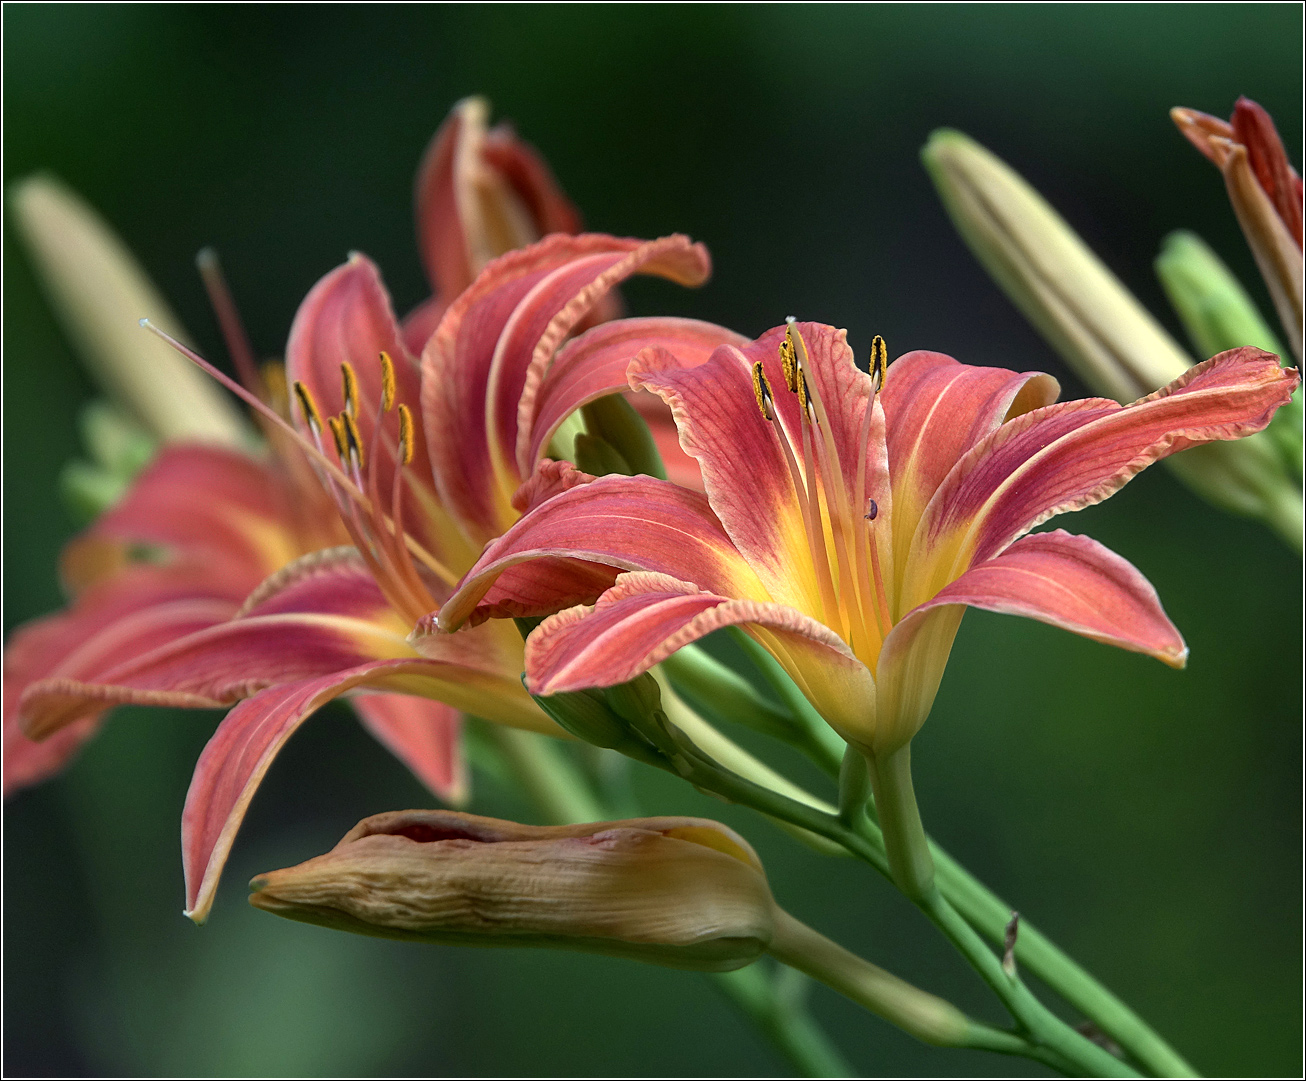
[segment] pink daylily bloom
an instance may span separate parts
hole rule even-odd
[[[1290,164],[1271,116],[1258,104],[1244,97],[1238,99],[1230,122],[1193,109],[1174,108],[1170,115],[1185,137],[1222,171],[1234,211],[1267,285],[1295,356],[1302,359],[1303,284],[1303,181]]]
[[[551,234],[580,234],[582,217],[560,188],[543,157],[532,147],[518,138],[510,125],[502,123],[487,130],[488,103],[474,96],[457,104],[426,150],[417,175],[415,197],[419,249],[434,294],[403,319],[402,332],[406,346],[413,355],[419,355],[448,307],[475,279],[492,259],[529,246]],[[656,397],[625,392],[643,416],[663,456],[669,478],[690,487],[702,487],[697,464],[680,450],[669,410]],[[616,317],[622,307],[615,289],[604,291],[574,329],[578,332]]]
[[[376,266],[359,254],[326,276],[300,305],[287,348],[287,375],[295,389],[295,421],[354,546],[314,552],[284,567],[250,594],[234,617],[97,671],[93,680],[47,680],[28,689],[22,705],[29,734],[37,738],[60,730],[108,702],[132,701],[211,707],[246,699],[224,719],[198,763],[184,814],[183,849],[189,914],[204,919],[232,841],[254,791],[285,740],[323,703],[346,692],[418,695],[498,723],[561,734],[520,685],[524,648],[514,628],[499,621],[457,638],[407,638],[415,621],[438,606],[487,540],[535,503],[590,477],[561,462],[538,461],[551,433],[534,445],[529,436],[593,398],[624,388],[627,360],[643,348],[674,346],[703,359],[721,342],[739,340],[732,332],[685,320],[636,320],[602,325],[566,341],[612,287],[632,273],[654,273],[692,286],[710,270],[706,251],[682,236],[647,242],[598,236],[556,236],[492,262],[447,311],[420,361],[409,352]],[[613,582],[609,570],[578,562],[560,568],[560,584],[545,587],[545,600],[560,591],[595,598]],[[591,358],[587,379],[558,388],[577,352]],[[543,410],[566,400],[560,417]]]
[[[843,332],[817,323],[776,328],[744,348],[725,344],[703,362],[648,348],[628,368],[631,387],[655,392],[672,407],[684,447],[703,468],[705,497],[647,477],[604,477],[553,496],[490,544],[438,615],[444,632],[497,615],[526,613],[534,560],[591,560],[622,572],[596,605],[571,607],[546,619],[527,640],[526,675],[531,692],[543,695],[627,681],[715,628],[737,624],[774,654],[812,703],[841,735],[874,757],[905,747],[929,713],[965,606],[1023,615],[1182,667],[1188,651],[1145,578],[1126,561],[1089,538],[1030,530],[1056,514],[1083,508],[1112,494],[1149,463],[1190,446],[1260,431],[1299,381],[1271,355],[1248,347],[1216,356],[1161,390],[1126,407],[1102,398],[1056,403],[1057,383],[1046,375],[967,366],[940,354],[914,351],[896,361],[883,384],[882,342],[870,376],[857,369]]]

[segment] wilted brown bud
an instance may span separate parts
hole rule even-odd
[[[555,947],[621,956],[679,968],[723,971],[746,966],[766,950],[774,934],[776,909],[759,860],[747,842],[722,824],[703,819],[663,817],[542,828],[445,810],[416,810],[375,815],[360,822],[331,852],[294,867],[262,875],[252,881],[251,904],[287,918],[365,934],[454,945]]]

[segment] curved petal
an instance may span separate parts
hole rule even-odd
[[[886,416],[888,465],[893,487],[893,518],[894,566],[900,571],[905,567],[910,543],[925,507],[948,473],[967,451],[1005,421],[1056,401],[1060,386],[1051,376],[1035,372],[1018,373],[1005,369],[965,365],[943,354],[917,350],[901,357],[888,368],[880,397]]]
[[[420,356],[426,344],[438,326],[450,301],[445,295],[436,295],[420,303],[404,317],[401,323],[401,333],[407,349],[414,356]]]
[[[662,460],[667,479],[682,486],[703,492],[704,486],[701,471],[696,459],[686,453],[680,444],[678,430],[669,407],[657,396],[647,391],[626,390],[625,396],[647,424]]]
[[[250,614],[221,623],[207,608],[190,599],[148,610],[134,618],[148,627],[118,627],[124,644],[89,662],[80,658],[35,682],[22,694],[21,707],[27,735],[38,739],[106,705],[131,702],[189,707],[222,706],[269,686],[344,670],[373,659],[417,656],[405,639],[408,628],[393,612],[357,556],[329,561],[300,561],[271,579],[275,589],[255,591]]]
[[[1281,369],[1275,355],[1248,347],[1228,351],[1192,368],[1168,386],[1126,407],[1102,398],[1049,405],[1008,422],[969,451],[940,486],[923,516],[913,542],[906,580],[910,603],[927,600],[971,565],[996,555],[1017,537],[1056,514],[1079,509],[1107,498],[1146,466],[1172,453],[1218,439],[1234,439],[1265,428],[1278,407],[1288,401],[1300,378],[1294,369]]]
[[[383,379],[379,354],[384,351],[392,358],[395,376],[395,405],[407,404],[415,420],[420,416],[420,374],[417,362],[407,350],[377,266],[358,253],[319,281],[301,304],[294,321],[287,347],[287,379],[302,381],[311,392],[324,419],[345,409],[341,364],[348,361],[356,373],[358,396],[355,415],[370,467],[374,467],[382,499],[388,503],[396,469],[402,468],[406,492],[418,504],[405,515],[406,529],[441,560],[454,563],[468,555],[461,537],[441,510],[433,484],[427,442],[421,431],[415,433],[412,461],[406,466],[399,465],[399,409],[381,412]],[[307,434],[307,424],[296,401],[295,414],[299,429]],[[336,458],[331,439],[325,439],[325,453]]]
[[[832,630],[785,605],[722,597],[661,573],[627,573],[592,607],[574,607],[547,619],[528,637],[526,649],[526,682],[532,693],[544,695],[617,684],[633,679],[684,646],[721,627],[740,625],[770,649],[823,716],[837,728],[859,716],[874,703],[874,683],[867,669]]]
[[[280,750],[306,718],[330,700],[358,687],[455,700],[463,709],[487,691],[487,680],[456,666],[425,660],[376,661],[317,677],[276,685],[237,705],[220,724],[197,762],[182,817],[182,841],[186,888],[186,914],[199,923],[206,920],[221,872],[240,824],[260,782]],[[519,686],[520,698],[536,709]]]
[[[743,335],[710,323],[685,318],[651,317],[614,320],[585,332],[562,348],[540,383],[534,398],[518,416],[517,468],[525,476],[544,451],[560,424],[576,409],[604,395],[628,388],[627,369],[630,361],[645,348],[655,345],[674,354],[683,368],[705,363],[719,345],[728,344],[743,348],[749,341]]]
[[[536,508],[490,545],[439,612],[439,627],[446,632],[463,625],[503,571],[543,557],[582,560],[620,569],[662,572],[727,596],[769,600],[763,586],[730,541],[702,495],[653,478],[610,475],[563,492]]]
[[[200,588],[239,599],[264,577],[300,553],[302,538],[296,534],[291,495],[275,469],[239,452],[207,445],[175,444],[164,447],[138,477],[122,500],[67,546],[61,558],[61,575],[72,592],[78,593],[127,567],[139,549],[159,547],[161,558],[189,567],[187,572]]]
[[[575,237],[554,235],[529,248],[507,254],[489,264],[475,282],[453,302],[423,352],[423,419],[439,492],[470,540],[480,544],[502,532],[516,517],[510,498],[525,478],[515,467],[519,409],[530,412],[537,388],[563,339],[614,285],[634,273],[656,274],[687,285],[700,284],[710,271],[706,250],[677,235],[648,243],[590,234]]]
[[[177,576],[172,569],[145,565],[131,568],[83,593],[70,610],[33,621],[14,631],[4,655],[3,735],[4,797],[57,773],[97,728],[99,710],[41,742],[28,739],[21,729],[21,701],[26,688],[41,679],[60,675],[84,678],[135,653],[147,651],[159,643],[231,617],[236,603],[220,596],[208,597],[193,589],[187,575]]]
[[[1165,613],[1154,588],[1131,563],[1090,538],[1058,530],[1024,536],[1008,547],[1001,555],[974,566],[916,611],[955,603],[1035,619],[1106,644],[1150,655],[1173,667],[1182,668],[1189,653],[1182,637]]]
[[[504,124],[487,132],[488,103],[473,96],[457,103],[426,149],[417,174],[415,196],[419,251],[435,293],[447,302],[467,287],[487,261],[509,250],[523,247],[552,232],[575,233],[581,229],[580,215],[561,190],[543,158]]]
[[[467,798],[468,778],[460,747],[462,714],[444,703],[407,695],[383,694],[362,694],[351,699],[351,703],[368,732],[409,768],[424,785],[442,799],[454,805],[462,805]]]

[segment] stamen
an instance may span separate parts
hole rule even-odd
[[[818,421],[809,408],[809,399],[806,380],[805,376],[801,368],[796,366],[795,371],[795,384],[794,389],[798,396],[801,409],[811,423],[815,425]]]
[[[774,417],[774,411],[772,407],[772,395],[769,383],[765,375],[762,362],[758,361],[753,366],[752,372],[754,389],[759,409],[764,419],[770,422]]]
[[[796,353],[792,337],[792,330],[788,327],[785,339],[779,345],[779,356],[787,389],[794,393],[797,389],[796,377],[797,369]]]
[[[874,521],[878,514],[878,503],[873,499],[869,499],[867,505],[867,510],[864,516],[865,521]]]
[[[388,412],[394,407],[396,393],[396,379],[393,361],[387,352],[381,351],[379,356],[382,372],[382,412]]]
[[[346,444],[349,450],[351,463],[360,471],[366,464],[362,443],[361,434],[353,413],[345,412],[340,415],[345,431]]]
[[[399,408],[399,439],[402,463],[404,465],[410,464],[413,458],[415,447],[413,437],[413,424],[411,412],[406,404],[400,403]]]
[[[302,381],[296,380],[293,384],[293,389],[306,422],[315,434],[320,434],[323,429],[322,419],[315,402],[308,388]]]
[[[242,384],[252,393],[263,399],[265,388],[261,382],[253,350],[222,271],[218,255],[214,249],[206,247],[197,254],[196,263],[216,316],[227,348]]]
[[[284,364],[274,360],[269,360],[260,367],[260,374],[266,393],[266,401],[280,414],[287,415],[289,390],[287,383]]]
[[[872,344],[869,365],[869,370],[874,392],[878,394],[883,385],[887,366],[887,348],[884,340],[878,333],[874,338]]]
[[[328,422],[333,438],[339,459],[343,463],[347,461],[346,440],[343,423],[339,417],[333,416],[328,418]]]
[[[335,462],[326,455],[320,444],[321,420],[311,396],[307,395],[306,419],[316,416],[319,427],[314,436],[318,445],[308,441],[295,427],[252,393],[215,367],[196,352],[153,324],[148,318],[141,318],[138,324],[166,342],[183,356],[236,395],[286,433],[306,454],[311,462],[325,473],[324,483],[334,493],[343,492],[353,517],[357,518],[359,506],[370,515],[376,513],[367,498]],[[460,578],[431,554],[413,537],[404,533],[403,538],[407,550],[451,588]],[[349,517],[342,505],[342,521],[358,543]],[[342,448],[340,454],[342,462],[345,456]]]
[[[344,404],[344,410],[346,414],[353,414],[357,412],[359,398],[357,376],[351,364],[347,361],[341,363],[342,380]]]
[[[804,414],[811,422],[813,444],[823,478],[824,495],[830,518],[830,527],[851,631],[859,632],[866,655],[874,648],[866,614],[875,601],[869,594],[869,582],[865,574],[855,574],[864,564],[857,556],[859,527],[863,524],[856,520],[849,502],[848,486],[832,428],[822,399],[819,382],[807,379],[806,371],[811,365],[810,355],[801,333],[791,321],[786,334],[795,345],[800,402],[804,405]]]

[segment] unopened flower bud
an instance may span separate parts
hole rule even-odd
[[[102,387],[154,437],[165,440],[192,439],[232,446],[244,445],[252,432],[233,404],[201,373],[163,341],[139,328],[143,316],[180,339],[186,337],[174,315],[126,247],[89,205],[62,184],[46,176],[34,176],[14,186],[9,205],[51,301],[80,354]]]
[[[759,860],[747,842],[722,824],[702,819],[664,817],[552,827],[530,826],[448,810],[391,812],[362,820],[331,852],[291,868],[254,878],[250,900],[255,906],[292,919],[372,935],[456,945],[554,947],[621,956],[679,968],[724,971],[748,965],[768,948],[774,933],[776,909]]]
[[[1017,306],[1092,389],[1128,403],[1176,379],[1194,362],[1050,205],[1007,164],[962,133],[946,129],[934,132],[921,154],[954,224],[979,260]]]

